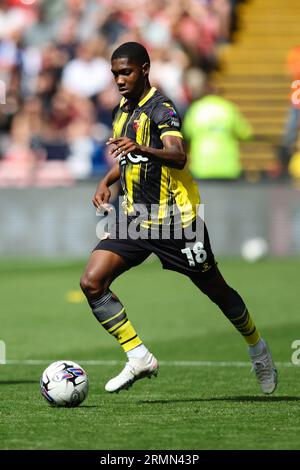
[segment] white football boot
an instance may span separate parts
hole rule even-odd
[[[105,390],[111,393],[118,393],[120,390],[127,389],[132,386],[135,381],[146,377],[151,378],[151,376],[157,376],[159,368],[158,363],[155,357],[149,352],[142,358],[129,358],[129,359],[124,368],[120,373],[120,374],[108,381],[105,386]]]
[[[253,355],[249,348],[249,353],[252,363],[252,368],[255,372],[257,380],[260,386],[261,390],[265,394],[270,394],[274,392],[276,388],[277,384],[277,371],[273,362],[271,354],[266,342],[263,339],[264,347],[261,353]]]

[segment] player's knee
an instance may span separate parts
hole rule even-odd
[[[206,294],[210,299],[213,302],[217,305],[222,309],[227,307],[230,303],[230,292],[231,288],[230,287],[226,285],[221,285],[223,286],[215,285],[217,286],[212,286],[211,285],[209,289],[203,289],[202,292]]]
[[[233,310],[237,304],[240,312],[240,304],[242,300],[237,292],[228,285],[224,285],[211,291],[209,296],[212,301],[223,311],[227,311],[233,308]]]
[[[104,293],[106,288],[105,283],[100,279],[98,279],[94,276],[88,273],[84,273],[81,278],[80,281],[80,286],[84,294],[88,297],[100,296]]]

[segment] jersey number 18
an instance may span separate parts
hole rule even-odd
[[[185,248],[181,250],[182,253],[186,255],[189,265],[193,267],[198,263],[200,264],[204,262],[207,258],[207,253],[204,249],[203,243],[201,242],[196,242],[192,248]]]

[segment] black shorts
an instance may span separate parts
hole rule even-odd
[[[140,264],[153,252],[160,260],[164,269],[167,269],[181,273],[190,277],[196,275],[206,279],[213,277],[216,271],[216,264],[210,243],[209,237],[206,226],[202,220],[199,218],[184,231],[180,228],[180,235],[178,230],[168,230],[168,237],[156,234],[157,238],[149,237],[149,231],[141,229],[140,237],[135,239],[128,233],[126,237],[120,230],[120,226],[118,220],[114,227],[113,236],[108,234],[99,243],[94,250],[104,250],[113,252],[121,256],[129,269]],[[195,229],[197,221],[201,227],[200,231]]]

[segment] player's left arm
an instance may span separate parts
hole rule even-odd
[[[187,159],[183,144],[183,141],[181,137],[165,134],[167,135],[162,136],[163,149],[158,149],[137,144],[136,142],[126,137],[112,138],[106,143],[115,145],[115,148],[112,153],[113,158],[117,158],[126,155],[131,152],[137,155],[142,155],[151,159],[155,159],[168,166],[180,169],[184,168]]]

